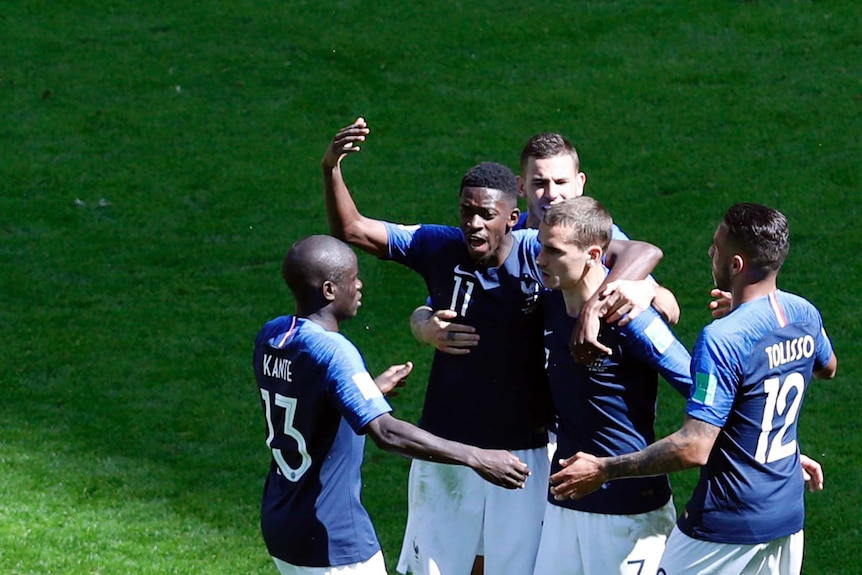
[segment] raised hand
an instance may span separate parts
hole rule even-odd
[[[392,390],[402,387],[406,384],[406,378],[412,371],[413,367],[413,363],[409,361],[405,363],[391,366],[373,380],[384,396],[395,397],[399,394]]]
[[[365,140],[370,131],[364,118],[358,117],[353,123],[341,129],[335,136],[327,148],[322,161],[323,167],[329,169],[336,167],[347,154],[359,152],[361,148],[358,144]]]

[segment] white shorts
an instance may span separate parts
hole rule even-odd
[[[658,575],[722,575],[732,573],[736,575],[798,575],[801,571],[804,542],[803,531],[762,544],[748,545],[718,543],[695,539],[688,536],[675,527],[668,540],[665,552],[661,560]]]
[[[485,573],[496,575],[524,575],[532,572],[541,532],[541,523],[548,489],[549,465],[548,453],[545,447],[512,451],[532,470],[524,489],[510,490],[491,485],[469,468],[414,460],[411,465],[408,489],[408,520],[397,570],[401,573],[409,572],[418,575],[469,575],[476,554],[484,555]]]
[[[327,567],[310,567],[296,566],[274,557],[272,557],[278,570],[281,575],[386,575],[387,573],[382,551],[379,551],[369,559],[365,561],[346,565]]]
[[[677,517],[672,499],[656,510],[641,514],[625,515],[614,515],[577,511],[547,503],[540,545],[533,575],[582,575],[586,574],[621,575],[655,575],[669,533],[673,528]]]

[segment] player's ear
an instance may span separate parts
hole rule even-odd
[[[325,300],[330,301],[334,301],[337,288],[334,283],[330,280],[326,280],[321,287],[321,291],[323,296]]]
[[[587,179],[587,175],[583,172],[578,172],[576,176],[577,179],[580,183],[580,192],[577,196],[581,196],[584,194],[584,190],[586,183]]]
[[[601,247],[597,245],[593,245],[586,249],[587,255],[587,265],[592,266],[596,265],[601,264],[603,253],[603,251]]]
[[[732,259],[731,264],[731,270],[732,274],[736,275],[742,272],[745,268],[745,261],[743,257],[739,254],[735,254]]]
[[[507,228],[510,230],[515,227],[518,221],[520,216],[520,212],[519,208],[515,207],[510,213],[507,224]]]
[[[524,189],[524,180],[519,174],[516,178],[518,186],[518,193],[519,197],[526,199],[526,193]]]

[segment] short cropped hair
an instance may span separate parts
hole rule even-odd
[[[539,133],[530,138],[522,150],[520,158],[520,167],[522,175],[526,173],[527,162],[530,158],[539,159],[545,159],[567,154],[573,158],[575,170],[579,172],[580,168],[579,156],[573,144],[562,135],[555,133]]]
[[[460,190],[469,187],[493,189],[498,190],[517,201],[518,193],[518,187],[517,178],[510,168],[504,165],[493,162],[483,162],[473,167],[464,174],[460,186]]]
[[[288,251],[283,261],[282,270],[283,279],[297,301],[306,304],[312,303],[319,295],[321,287],[327,280],[339,285],[357,265],[356,255],[348,245],[335,237],[326,235],[312,235],[296,241]]]
[[[568,199],[553,205],[546,211],[543,217],[543,223],[550,227],[562,227],[568,229],[569,233],[564,237],[565,241],[582,249],[595,245],[599,245],[603,251],[607,251],[611,238],[613,221],[611,215],[601,203],[595,199],[587,196],[582,196]]]
[[[789,250],[789,226],[786,216],[779,211],[761,204],[751,203],[739,203],[730,207],[725,214],[723,222],[727,229],[727,241],[729,246],[743,253],[749,260],[753,268],[758,269],[765,273],[776,272],[781,268]]]

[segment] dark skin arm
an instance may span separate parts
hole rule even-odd
[[[382,221],[365,217],[358,210],[343,177],[340,164],[346,156],[360,151],[359,143],[363,142],[370,131],[364,119],[359,117],[351,124],[341,129],[335,136],[328,146],[321,163],[323,174],[324,196],[330,233],[334,236],[373,255],[384,257],[388,255],[388,235]]]
[[[484,479],[495,485],[510,489],[522,488],[530,472],[526,465],[510,452],[503,450],[487,450],[440,438],[406,422],[399,420],[388,414],[384,414],[370,422],[364,429],[380,449],[418,459],[448,464],[458,464],[470,467]]]

